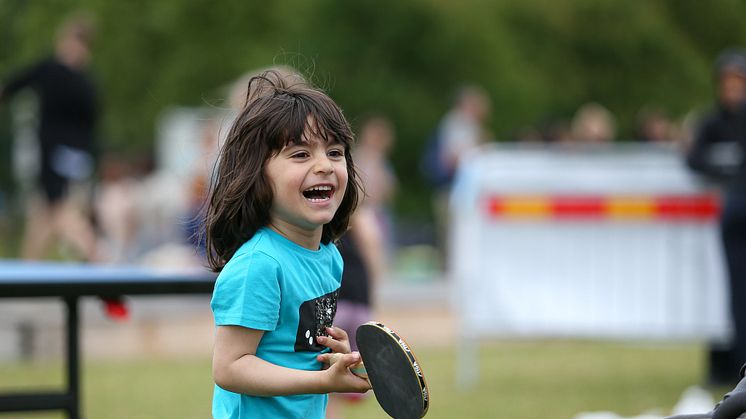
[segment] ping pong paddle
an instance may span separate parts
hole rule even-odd
[[[361,357],[362,363],[350,368],[353,373],[369,380],[378,403],[388,415],[396,419],[420,419],[427,413],[429,405],[429,391],[421,367],[410,348],[400,336],[383,324],[372,321],[357,327],[356,340]],[[333,357],[331,362],[334,363],[338,357]]]

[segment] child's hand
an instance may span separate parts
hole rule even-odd
[[[349,338],[347,334],[343,329],[336,327],[331,327],[326,330],[329,336],[321,336],[317,337],[317,342],[331,349],[331,352],[318,355],[317,360],[325,364],[327,381],[327,387],[329,392],[350,392],[363,393],[367,391],[371,388],[369,381],[354,374],[350,371],[350,367],[360,364],[361,360],[359,352],[351,353]],[[332,356],[335,358],[335,362],[331,363]]]
[[[316,338],[318,343],[331,349],[331,353],[337,353],[348,354],[351,352],[348,334],[343,329],[336,327],[328,327],[326,330],[329,336],[319,336]],[[321,362],[328,363],[328,357],[323,356],[329,354],[323,354],[316,358]]]
[[[326,375],[328,392],[364,393],[371,389],[369,381],[354,374],[350,371],[350,367],[353,367],[361,362],[361,358],[359,353],[355,352],[342,355],[335,355],[335,361],[323,373]],[[333,354],[324,354],[325,359],[330,359]]]

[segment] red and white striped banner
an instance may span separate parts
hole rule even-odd
[[[582,195],[495,195],[487,197],[485,208],[490,218],[503,219],[579,221],[614,220],[698,222],[708,222],[717,218],[721,208],[720,197],[715,194],[701,194],[699,195],[660,195],[656,196],[634,195],[624,196]]]

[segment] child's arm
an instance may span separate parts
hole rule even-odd
[[[263,360],[254,355],[264,331],[235,326],[217,326],[213,359],[213,377],[217,385],[226,390],[238,393],[260,396],[274,396],[298,394],[315,394],[335,392],[364,392],[370,389],[369,383],[351,373],[348,367],[361,361],[359,354],[345,354],[340,361],[322,371],[306,371],[282,367]],[[326,339],[327,342],[319,342],[328,346],[333,345],[332,339]]]

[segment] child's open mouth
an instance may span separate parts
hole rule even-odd
[[[303,193],[304,197],[312,202],[320,202],[331,199],[333,192],[333,188],[328,185],[322,185],[320,186],[315,186],[305,190]]]

